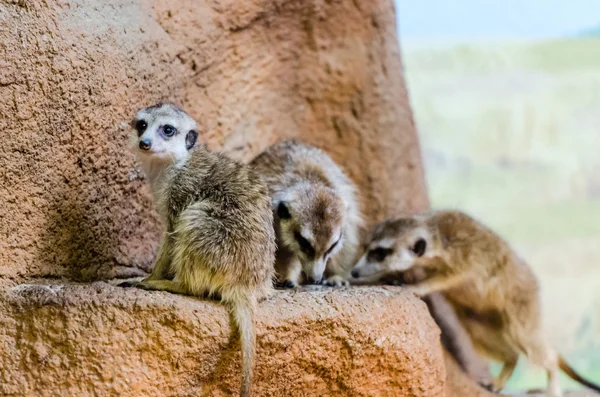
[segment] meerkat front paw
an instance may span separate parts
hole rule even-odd
[[[349,281],[338,275],[327,278],[322,283],[322,284],[327,286],[336,287],[348,286],[349,285]]]
[[[276,284],[276,288],[288,289],[292,289],[298,287],[298,283],[292,280],[291,280],[287,279],[289,280],[279,281]]]
[[[153,288],[142,281],[125,281],[127,282],[123,282],[118,285],[119,287],[130,288],[136,288],[145,290],[149,291],[151,290],[155,290],[155,288]]]

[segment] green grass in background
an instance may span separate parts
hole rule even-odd
[[[541,42],[478,43],[454,45],[441,45],[404,43],[404,62],[411,101],[420,135],[431,199],[434,206],[459,208],[472,213],[507,238],[530,263],[541,280],[546,324],[551,340],[576,368],[596,382],[600,382],[600,247],[600,37],[583,37]],[[522,361],[507,387],[513,390],[545,386],[545,374]]]

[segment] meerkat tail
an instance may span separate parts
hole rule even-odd
[[[559,368],[572,379],[589,388],[597,392],[600,392],[600,386],[589,381],[585,379],[580,375],[567,363],[563,357],[559,355],[558,360]]]
[[[247,397],[251,396],[251,391],[253,367],[255,352],[255,346],[256,338],[255,333],[254,316],[255,300],[253,296],[240,298],[230,304],[235,324],[240,340],[242,363],[242,384],[240,393],[240,397]]]

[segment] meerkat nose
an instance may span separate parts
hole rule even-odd
[[[151,147],[151,141],[148,139],[141,139],[139,143],[139,148],[142,150],[149,150]]]
[[[351,273],[351,274],[353,278],[357,278],[359,277],[359,273],[358,270],[353,270]]]

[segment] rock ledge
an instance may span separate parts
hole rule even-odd
[[[219,303],[163,293],[117,288],[104,282],[82,285],[45,282],[19,285],[7,290],[0,297],[1,361],[0,395],[71,396],[99,395],[104,396],[190,396],[205,393],[216,396],[236,394],[239,383],[239,353],[235,343],[229,343],[229,321],[225,310]],[[310,291],[277,291],[276,295],[260,305],[257,315],[258,353],[254,385],[255,396],[444,396],[446,387],[444,354],[439,342],[439,332],[422,301],[398,288],[391,287],[371,288],[322,289]]]

